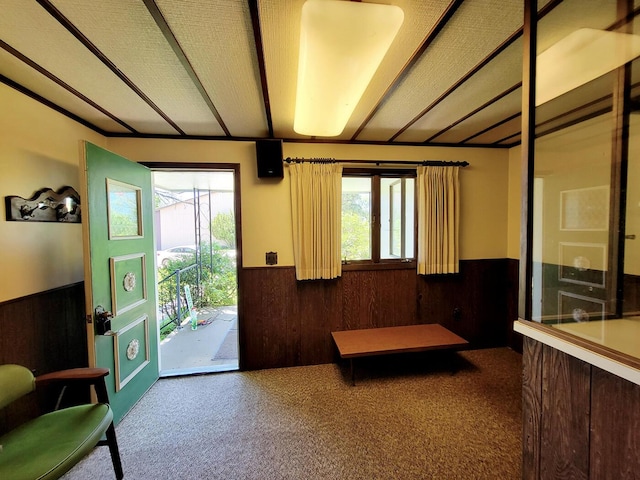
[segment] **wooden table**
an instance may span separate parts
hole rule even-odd
[[[350,360],[352,385],[355,385],[353,358],[390,354],[464,348],[469,344],[466,340],[438,324],[424,324],[418,325],[400,326],[330,332],[338,349],[341,358]]]

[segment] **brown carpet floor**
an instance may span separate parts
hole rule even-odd
[[[163,379],[157,382],[117,427],[117,432],[126,479],[506,479],[521,478],[521,355],[505,348],[461,352],[451,357],[437,352],[364,360],[357,364],[357,386],[351,387],[347,365],[334,364]],[[99,447],[65,476],[65,480],[114,479],[107,447]],[[455,375],[448,369],[453,359],[457,368]]]

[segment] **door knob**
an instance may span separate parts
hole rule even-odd
[[[95,314],[96,332],[99,335],[104,335],[111,330],[111,319],[113,318],[113,314],[109,311],[107,311],[99,304],[94,311]]]

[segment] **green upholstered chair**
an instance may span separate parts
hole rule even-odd
[[[110,372],[106,368],[79,368],[46,374],[35,378],[29,369],[19,365],[0,365],[0,409],[34,391],[36,387],[56,382],[65,386],[71,384],[85,384],[94,385],[98,403],[70,407],[56,410],[38,417],[23,424],[0,437],[0,479],[11,480],[57,479],[67,472],[93,449],[97,444],[105,444],[109,446],[116,477],[122,480],[123,474],[113,422],[113,414],[109,404],[104,378]],[[106,441],[101,440],[106,434]]]

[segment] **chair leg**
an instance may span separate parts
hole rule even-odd
[[[117,480],[122,480],[124,477],[122,465],[118,447],[114,425],[112,421],[106,432],[107,442],[109,448],[116,477]]]
[[[115,473],[117,480],[122,480],[124,476],[122,465],[117,442],[114,424],[112,421],[106,432],[107,442],[110,452]],[[108,404],[109,402],[108,395],[104,378],[100,381],[95,383],[94,386],[97,398],[100,403]]]

